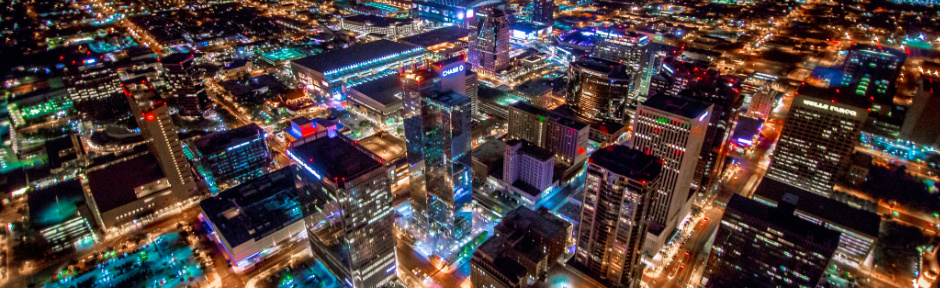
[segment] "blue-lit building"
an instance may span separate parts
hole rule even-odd
[[[896,49],[872,45],[858,45],[848,50],[843,67],[841,81],[830,86],[841,89],[835,93],[845,94],[849,97],[864,99],[870,103],[870,111],[868,121],[862,131],[878,136],[894,139],[898,138],[904,119],[905,109],[894,104],[894,97],[897,91],[896,82],[907,57],[905,53]]]
[[[272,159],[272,155],[267,143],[265,131],[256,124],[250,124],[238,128],[211,134],[200,138],[187,145],[184,152],[196,170],[210,186],[210,190],[214,193],[219,191],[219,185],[225,186],[231,182],[235,183],[247,180],[262,174]]]
[[[412,18],[420,19],[434,23],[441,24],[449,23],[466,28],[468,23],[468,19],[474,17],[474,10],[494,7],[507,2],[504,0],[417,0],[412,2],[411,15]]]
[[[200,206],[202,210],[201,218],[211,230],[212,238],[222,246],[235,271],[242,271],[260,262],[277,251],[284,243],[302,241],[306,236],[301,208],[297,198],[298,184],[299,180],[297,174],[301,172],[297,166],[289,166],[256,178],[201,201]]]
[[[423,61],[426,52],[424,48],[409,44],[394,42],[385,39],[356,45],[343,49],[315,55],[291,61],[290,68],[301,89],[316,102],[324,103],[346,100],[347,89],[369,81],[399,73],[401,69],[414,68]]]
[[[27,205],[30,225],[42,235],[51,246],[51,251],[56,252],[70,249],[87,247],[96,242],[98,238],[91,226],[94,222],[92,212],[86,203],[81,184],[78,180],[69,180],[41,188],[28,193]]]
[[[315,257],[346,287],[381,287],[394,279],[396,274],[395,239],[393,235],[393,212],[389,168],[384,160],[352,140],[338,133],[333,129],[328,129],[292,142],[286,154],[305,170],[301,173],[302,187],[298,192],[311,249]]]
[[[427,69],[420,69],[408,72],[402,78],[404,110],[403,117],[407,151],[412,185],[412,200],[414,212],[420,226],[427,228],[430,235],[434,252],[447,251],[470,235],[472,226],[471,195],[471,121],[472,101],[468,96],[455,92],[457,86],[465,85],[460,81],[450,81],[466,66],[462,61],[439,67],[435,70]]]

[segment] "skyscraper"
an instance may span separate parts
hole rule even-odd
[[[170,183],[172,191],[181,199],[191,197],[197,191],[192,171],[183,153],[183,147],[169,113],[167,105],[162,101],[158,101],[147,107],[142,109],[142,115],[135,115],[138,125],[148,141],[147,144],[150,151],[155,157],[161,169]]]
[[[930,112],[933,111],[940,111],[940,62],[935,62],[925,61],[922,65],[921,79],[912,104],[907,112],[900,136],[904,139],[922,145],[931,145],[935,147],[940,146],[940,118]]]
[[[639,287],[642,272],[641,257],[655,196],[661,182],[662,160],[625,146],[613,145],[597,151],[589,158],[588,171],[579,226],[577,250],[575,256],[575,262],[583,266],[596,277],[605,280],[614,286],[631,287]]]
[[[650,95],[650,89],[652,76],[661,72],[663,61],[670,51],[673,51],[673,47],[662,43],[652,42],[647,45],[640,66],[640,80],[635,82],[639,86],[635,87],[637,98],[629,107],[635,109],[636,104],[644,102]]]
[[[521,139],[534,144],[555,154],[556,158],[571,166],[581,163],[587,158],[586,152],[590,127],[586,124],[545,109],[520,101],[509,107],[509,125],[506,140]]]
[[[469,27],[470,31],[469,35],[468,60],[472,66],[474,71],[486,74],[495,74],[505,69],[509,63],[510,36],[508,15],[502,10],[498,9],[484,9],[486,10],[477,11],[473,18],[471,18]]]
[[[824,228],[793,215],[792,210],[786,211],[780,208],[773,208],[735,194],[728,203],[714,239],[714,244],[706,268],[704,277],[705,287],[816,287],[839,243],[840,232]]]
[[[620,63],[628,66],[634,70],[639,70],[643,57],[646,53],[646,48],[649,43],[648,36],[627,30],[621,26],[610,26],[598,27],[595,32],[594,49],[592,53],[592,57]]]
[[[124,99],[121,93],[121,83],[117,70],[109,63],[91,58],[68,67],[65,79],[69,96],[76,109],[83,118],[91,120],[106,120],[128,112],[123,103]]]
[[[402,78],[403,102],[403,113],[407,152],[410,169],[414,214],[420,225],[428,229],[429,234],[435,236],[434,252],[445,251],[447,245],[454,244],[470,234],[472,225],[471,196],[471,165],[470,161],[471,133],[470,127],[472,106],[470,98],[462,94],[455,92],[454,85],[461,85],[466,82],[450,80],[465,65],[461,63],[453,63],[453,68],[440,69],[436,72],[429,69],[420,69],[407,72]]]
[[[836,179],[845,168],[858,140],[861,127],[865,122],[868,112],[864,107],[864,102],[852,97],[841,97],[837,94],[827,90],[804,86],[794,98],[785,124],[783,128],[768,170],[766,177],[824,196],[829,197]]]
[[[161,59],[166,73],[166,82],[173,95],[177,100],[180,116],[194,117],[202,115],[202,107],[200,98],[207,98],[204,86],[195,79],[194,54],[176,53],[167,56]]]
[[[581,118],[592,121],[598,120],[624,123],[627,119],[626,113],[627,101],[633,87],[634,71],[621,63],[595,58],[583,57],[572,63],[568,72],[568,83],[566,101],[573,111]]]
[[[650,218],[655,224],[650,230],[651,240],[646,252],[651,256],[659,252],[666,239],[688,212],[693,181],[709,122],[708,116],[712,113],[713,106],[681,98],[658,95],[652,97],[638,106],[633,128],[634,135],[629,146],[635,149],[663,159],[662,180],[656,191],[657,195],[651,207]]]
[[[555,8],[554,1],[550,0],[535,0],[530,2],[532,7],[530,15],[530,20],[536,23],[548,26],[554,26],[554,20],[553,13]]]
[[[379,287],[394,279],[396,264],[394,238],[392,233],[393,219],[391,191],[388,169],[381,158],[332,129],[325,129],[314,135],[293,142],[285,153],[305,170],[302,174],[303,185],[297,195],[304,218],[311,249],[320,262],[347,287]]]
[[[200,138],[187,145],[184,152],[193,164],[195,169],[205,180],[209,187],[212,194],[217,193],[219,189],[218,185],[232,181],[243,182],[263,174],[263,170],[272,161],[272,155],[266,141],[266,132],[256,124],[252,123],[238,128],[213,133]]]
[[[857,98],[867,100],[870,110],[864,131],[893,140],[899,136],[904,120],[904,109],[894,104],[894,97],[897,93],[896,82],[907,57],[902,51],[877,45],[858,45],[849,50],[843,65],[843,74],[840,82],[831,86],[840,88],[842,93],[848,94],[847,97]]]

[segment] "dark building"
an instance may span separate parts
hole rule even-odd
[[[28,192],[27,204],[30,227],[39,232],[46,240],[50,244],[52,252],[88,247],[97,241],[98,237],[92,228],[95,222],[93,214],[86,203],[81,183],[77,180],[68,180]]]
[[[494,75],[507,68],[509,64],[510,36],[509,19],[507,14],[503,10],[497,9],[486,9],[481,11],[475,11],[474,15],[469,21],[469,45],[467,55],[467,60],[472,66],[475,72]]]
[[[91,58],[81,63],[69,66],[66,72],[65,79],[67,90],[72,103],[84,120],[107,120],[121,115],[125,115],[128,111],[122,91],[119,76],[116,68],[109,63]]]
[[[204,218],[226,253],[226,258],[230,260],[236,270],[241,271],[263,260],[284,243],[300,241],[305,234],[303,217],[297,197],[298,173],[303,173],[298,166],[289,166],[256,178],[224,191],[213,197],[204,199],[200,203]]]
[[[471,277],[472,287],[478,288],[495,287],[527,287],[526,283],[530,280],[544,280],[548,271],[562,260],[572,232],[572,225],[561,218],[552,214],[546,209],[542,208],[536,211],[523,207],[519,207],[508,212],[494,229],[494,235],[480,245],[471,258]]]
[[[726,208],[716,235],[703,280],[705,287],[816,287],[822,276],[839,243],[840,233],[809,222],[793,215],[793,208],[779,207],[775,208],[764,205],[739,195],[733,195]]]
[[[293,142],[286,154],[305,170],[302,174],[303,188],[297,192],[303,214],[311,249],[320,262],[347,287],[379,287],[393,280],[395,276],[395,240],[392,229],[393,223],[392,200],[388,169],[381,158],[331,128]]]
[[[921,82],[918,85],[918,89],[910,106],[905,118],[900,136],[902,139],[914,142],[920,145],[940,146],[940,117],[936,117],[933,111],[940,111],[940,62],[924,62],[922,66]]]
[[[193,117],[202,116],[202,110],[201,99],[207,98],[206,92],[204,87],[201,83],[197,83],[197,79],[194,63],[195,58],[193,54],[179,53],[174,53],[160,59],[164,67],[166,78],[166,83],[172,94],[177,100],[180,116]]]
[[[578,117],[591,121],[606,120],[624,123],[630,118],[626,115],[627,100],[633,88],[634,73],[625,65],[612,61],[594,58],[584,57],[572,63],[568,72],[568,86],[566,98],[566,102]]]
[[[588,272],[614,286],[631,287],[640,287],[643,267],[641,260],[645,239],[650,222],[651,205],[661,181],[660,174],[663,168],[661,160],[625,146],[615,145],[596,151],[589,159],[587,181],[585,187],[579,227],[577,249],[574,261],[585,268]]]
[[[554,25],[554,19],[553,15],[555,8],[554,1],[550,0],[536,0],[529,2],[531,6],[530,13],[530,21],[543,25],[550,26]]]
[[[214,193],[218,191],[217,185],[233,180],[240,182],[248,180],[263,173],[263,169],[271,162],[272,156],[266,141],[266,132],[256,124],[250,124],[238,128],[210,134],[197,139],[187,146],[184,152],[193,165],[196,172],[200,174],[210,186],[210,190]]]
[[[623,25],[615,26],[598,27],[594,33],[595,38],[594,45],[594,49],[592,53],[592,57],[616,62],[627,65],[634,70],[639,70],[641,65],[642,59],[646,52],[646,47],[649,43],[648,36],[625,29]]]
[[[853,97],[867,100],[870,104],[871,111],[864,131],[893,140],[899,136],[904,119],[905,110],[894,104],[894,97],[897,91],[896,82],[907,56],[904,52],[898,50],[877,45],[855,45],[848,53],[843,64],[843,73],[840,83],[831,86],[838,87],[845,93]]]
[[[700,158],[693,181],[693,187],[707,187],[718,172],[718,164],[724,160],[721,150],[724,142],[727,138],[738,110],[743,103],[743,97],[741,97],[739,85],[743,80],[725,76],[712,75],[696,83],[696,85],[680,92],[678,97],[713,105],[713,112],[708,117],[709,126],[705,136],[700,154]]]
[[[767,173],[766,177],[824,196],[829,197],[836,180],[848,168],[850,157],[860,136],[860,131],[868,115],[864,100],[840,95],[829,90],[807,86],[803,86],[793,100],[787,120],[783,128]]]

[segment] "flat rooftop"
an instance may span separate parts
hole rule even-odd
[[[61,223],[69,219],[78,212],[78,206],[83,205],[85,201],[81,183],[77,180],[70,180],[61,182],[30,192],[27,198],[27,204],[30,224],[37,230],[41,230]]]
[[[103,213],[138,200],[135,188],[165,178],[164,174],[153,155],[149,153],[145,153],[130,157],[130,158],[87,173],[90,190],[99,211]]]
[[[423,47],[433,46],[438,44],[459,41],[459,39],[468,36],[470,30],[455,26],[446,27],[415,35],[398,39],[399,42],[408,43]]]
[[[570,65],[577,66],[605,75],[611,79],[632,79],[631,74],[627,72],[626,66],[616,62],[590,57],[582,57]]]
[[[354,179],[359,176],[381,167],[382,163],[376,155],[342,135],[337,135],[333,137],[324,137],[292,147],[288,151],[304,162],[303,163],[327,179]]]
[[[560,113],[548,110],[521,101],[513,104],[510,106],[516,109],[532,114],[544,117],[549,120],[574,129],[576,130],[580,130],[588,126],[588,123],[581,122]]]
[[[802,219],[794,215],[783,212],[776,208],[765,205],[737,194],[734,194],[727,204],[725,214],[729,213],[743,214],[760,220],[774,226],[785,230],[785,237],[797,237],[809,240],[823,247],[830,247],[835,250],[839,242],[841,233],[836,231],[827,229],[823,227]]]
[[[387,162],[391,162],[395,160],[406,156],[406,143],[404,139],[393,136],[386,132],[374,134],[371,136],[359,140],[358,144],[379,156]]]
[[[881,217],[874,213],[854,208],[844,203],[803,190],[769,178],[765,177],[755,190],[754,197],[759,197],[771,202],[779,204],[788,193],[790,202],[795,201],[796,209],[839,225],[866,234],[870,237],[878,238],[881,221]]]
[[[669,113],[675,114],[686,118],[693,119],[697,118],[703,115],[707,112],[711,105],[688,99],[663,95],[654,95],[641,104],[645,106]]]
[[[253,123],[238,128],[217,132],[201,137],[194,141],[194,144],[200,153],[207,155],[213,154],[229,148],[230,147],[256,139],[262,138],[265,132],[261,127]]]
[[[612,145],[602,149],[599,149],[593,153],[589,159],[589,162],[604,168],[614,173],[639,181],[651,181],[658,177],[662,169],[662,165],[659,158],[642,153],[644,152],[620,145]]]
[[[257,241],[272,233],[301,220],[303,216],[296,194],[295,173],[297,166],[289,166],[269,173],[224,191],[213,197],[207,198],[199,203],[209,221],[213,223],[219,232],[232,247],[240,245],[251,240]]]
[[[344,49],[323,53],[298,59],[292,61],[297,64],[322,73],[352,65],[391,56],[420,48],[420,47],[410,44],[396,42],[384,39],[362,44],[358,44]]]
[[[389,76],[383,77],[357,85],[353,89],[374,100],[386,106],[401,103],[402,99],[396,96],[401,90],[401,78],[397,73]]]

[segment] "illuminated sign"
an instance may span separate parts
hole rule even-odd
[[[826,103],[822,103],[814,101],[807,99],[803,99],[803,104],[816,108],[824,110],[828,110],[834,112],[855,117],[857,117],[857,112],[853,110],[835,106],[834,105],[830,105]]]
[[[663,63],[662,67],[666,70],[671,74],[675,73],[674,72],[666,63]]]
[[[289,150],[287,150],[286,153],[289,157],[290,158],[299,164],[319,180],[322,178],[314,169],[309,166],[303,161],[301,160],[296,156]]]
[[[442,77],[446,77],[453,74],[464,71],[464,65],[461,65],[442,71]]]
[[[245,143],[238,144],[238,145],[227,148],[227,151],[229,151],[243,147],[251,143],[249,142],[243,142]]]

